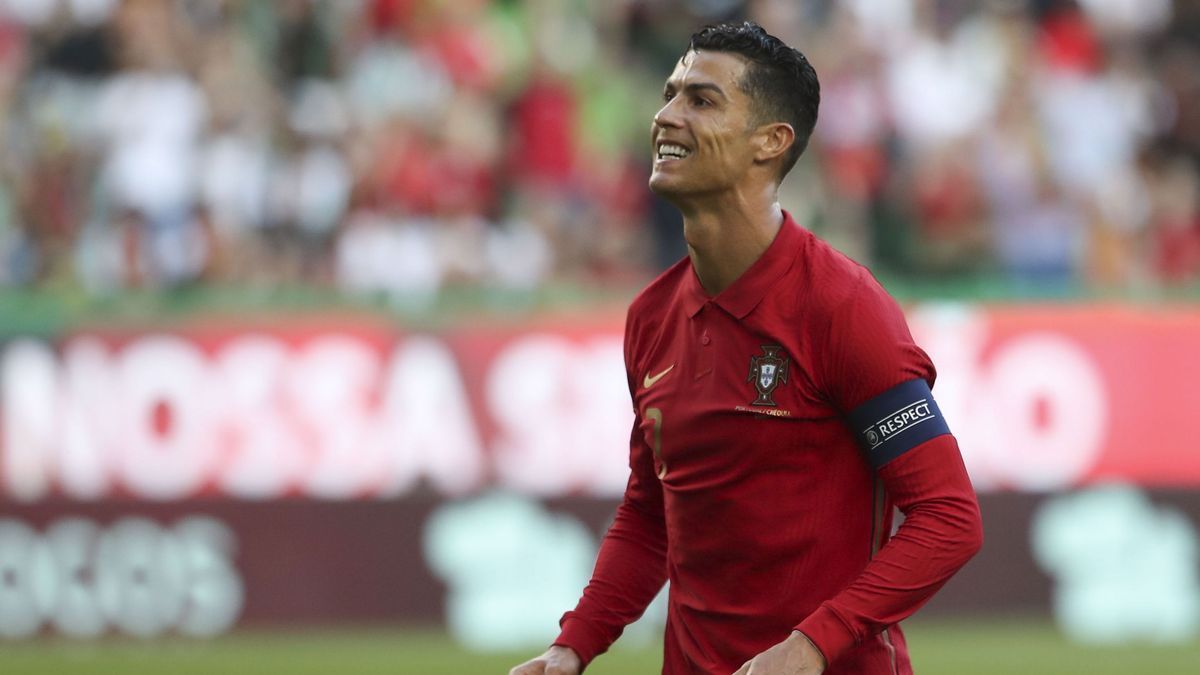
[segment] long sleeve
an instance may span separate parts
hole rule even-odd
[[[914,613],[982,546],[982,526],[977,501],[956,442],[936,406],[930,391],[936,376],[931,360],[913,341],[898,305],[871,279],[832,316],[826,338],[827,367],[822,375],[830,399],[843,411],[892,503],[906,515],[903,524],[852,582],[795,627],[815,642],[830,663],[853,645]]]
[[[553,644],[571,647],[581,658],[585,666],[602,653],[620,636],[625,626],[639,618],[667,580],[667,550],[662,487],[655,471],[653,453],[644,440],[642,411],[636,410],[630,441],[630,478],[613,522],[602,541],[592,577],[575,609],[566,613],[560,622],[561,632]],[[625,352],[628,384],[633,397],[635,384],[629,320],[627,324]]]
[[[661,494],[651,467],[649,475],[635,466],[622,503],[618,508],[615,520],[603,539],[592,578],[576,608],[565,614],[561,622],[561,632],[554,644],[569,646],[579,654],[585,665],[609,647],[621,634],[625,626],[639,618],[667,580],[666,543]]]
[[[906,517],[896,533],[849,586],[825,603],[796,627],[813,641],[830,662],[862,639],[906,618],[918,609],[963,565],[977,552],[982,543],[982,526],[976,499],[954,438],[943,434],[885,464],[878,472],[890,497]]]

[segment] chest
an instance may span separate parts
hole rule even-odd
[[[814,378],[817,355],[804,339],[805,332],[792,323],[739,320],[717,308],[707,307],[694,317],[681,317],[665,326],[639,357],[643,372],[636,373],[635,405],[639,412],[641,436],[654,455],[656,470],[665,487],[706,486],[768,471],[804,472],[822,463],[821,455],[846,440],[842,416],[825,399]]]

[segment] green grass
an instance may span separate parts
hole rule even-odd
[[[1094,675],[1121,674],[1192,675],[1200,672],[1200,642],[1196,641],[1183,645],[1094,646],[1071,643],[1046,621],[979,620],[955,622],[912,621],[904,625],[915,672],[921,675],[965,674],[976,675],[1066,675],[1085,674]]]
[[[0,643],[0,673],[16,675],[119,674],[208,674],[230,675],[271,673],[337,675],[401,674],[448,675],[502,674],[531,653],[473,654],[462,651],[442,634],[426,631],[366,629],[282,632],[245,631],[212,641],[169,640],[153,642],[113,639],[90,643],[49,638],[25,643]],[[1094,647],[1070,644],[1043,621],[990,620],[953,622],[915,621],[905,626],[918,675],[1045,675],[1154,673],[1159,675],[1200,673],[1200,642],[1179,646]],[[617,648],[595,661],[588,675],[649,675],[660,671],[658,648]]]

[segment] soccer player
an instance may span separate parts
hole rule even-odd
[[[904,674],[913,672],[899,622],[917,609],[980,548],[980,512],[957,446],[931,394],[935,367],[911,337],[899,307],[868,272],[796,224],[777,202],[778,185],[806,146],[817,117],[820,84],[805,57],[753,23],[707,27],[696,34],[666,83],[663,104],[652,123],[654,161],[649,187],[681,209],[689,255],[652,282],[630,305],[625,332],[625,364],[636,415],[630,446],[631,475],[613,524],[602,542],[593,576],[576,608],[564,615],[558,640],[544,654],[510,670],[511,675],[576,675],[638,617],[669,578],[670,586],[663,672],[672,675]],[[894,506],[907,516],[892,535]]]

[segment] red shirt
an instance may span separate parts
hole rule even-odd
[[[956,444],[931,410],[932,398],[896,406],[881,393],[931,386],[936,373],[927,355],[914,344],[898,307],[868,272],[801,228],[786,213],[783,225],[767,251],[735,283],[715,297],[708,298],[686,258],[651,283],[631,304],[626,325],[625,362],[637,419],[631,437],[631,474],[624,499],[602,544],[594,575],[576,609],[564,615],[558,644],[572,647],[586,663],[609,647],[626,624],[636,619],[668,578],[670,586],[663,673],[731,674],[749,659],[801,629],[829,660],[828,674],[912,673],[903,636],[894,624],[917,609],[980,547],[979,510]],[[931,436],[894,457],[871,456],[870,447],[897,430],[900,437]],[[893,505],[906,512],[906,520],[891,539]],[[878,405],[890,406],[876,424]]]

